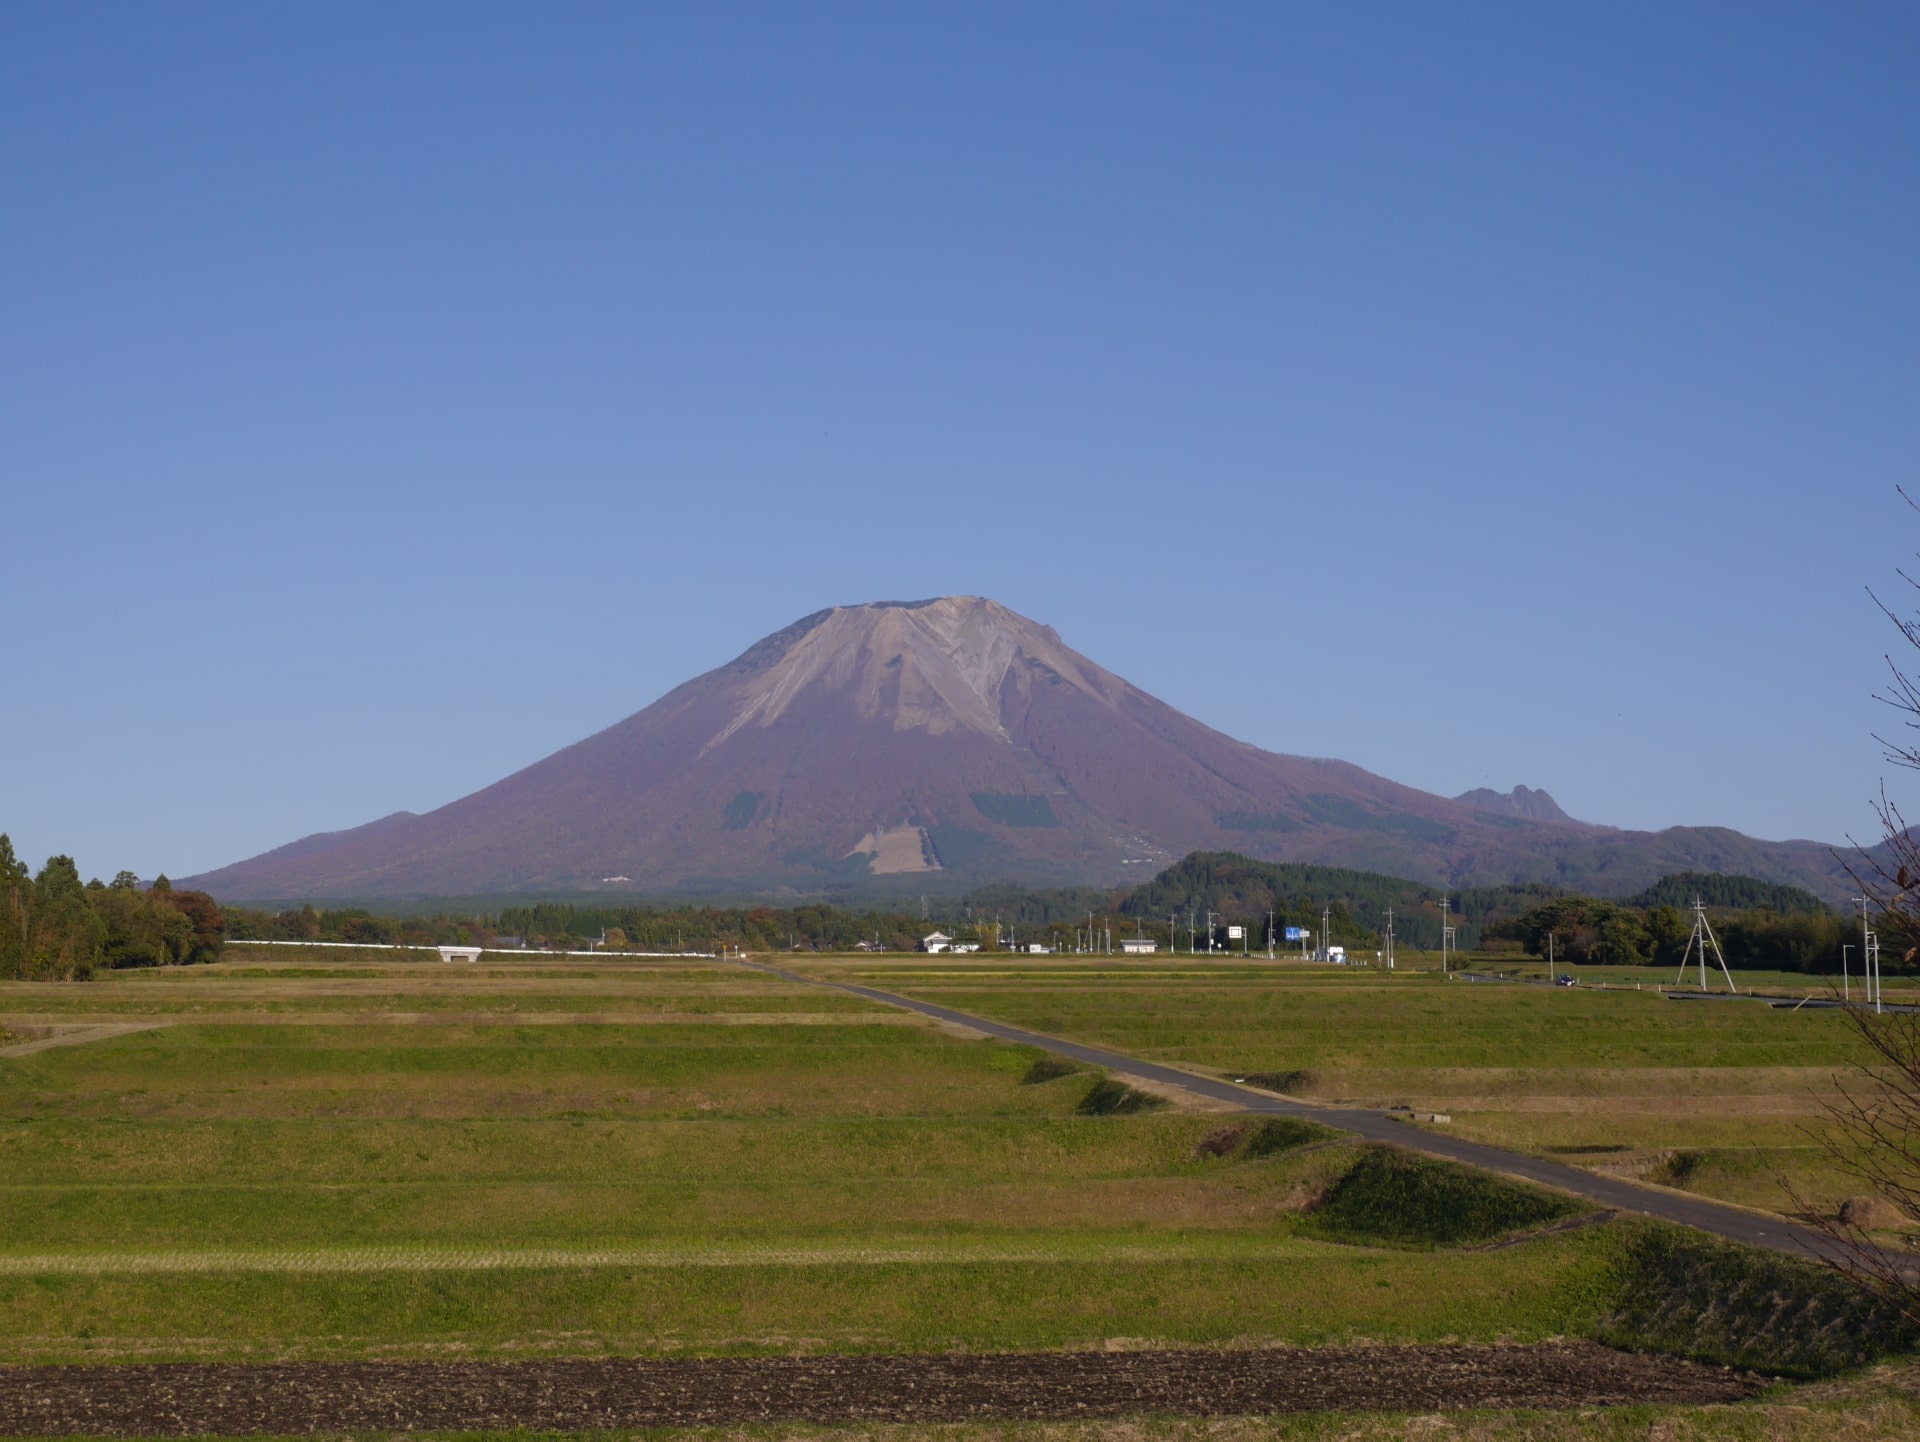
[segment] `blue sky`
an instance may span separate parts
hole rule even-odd
[[[0,18],[0,538],[0,824],[31,859],[70,851],[87,873],[207,869],[307,833],[442,804],[628,714],[799,616],[832,603],[981,592],[1056,626],[1068,643],[1204,721],[1273,750],[1341,757],[1426,790],[1542,785],[1580,817],[1620,825],[1727,824],[1764,837],[1871,835],[1877,687],[1894,636],[1864,588],[1893,588],[1920,535],[1893,488],[1914,483],[1920,373],[1920,11],[1909,5],[1743,4],[1475,5],[7,5]]]

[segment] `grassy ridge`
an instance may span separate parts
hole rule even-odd
[[[1307,1220],[1313,1233],[1338,1240],[1379,1241],[1403,1246],[1438,1247],[1483,1241],[1568,1218],[1587,1210],[1582,1204],[1475,1170],[1383,1146],[1366,1147]]]

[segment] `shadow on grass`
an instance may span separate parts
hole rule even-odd
[[[1161,1109],[1169,1105],[1166,1099],[1137,1090],[1111,1077],[1103,1077],[1096,1080],[1075,1108],[1076,1114],[1088,1116],[1128,1115]]]

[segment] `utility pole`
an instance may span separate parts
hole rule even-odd
[[[1386,910],[1386,922],[1384,942],[1384,955],[1385,969],[1390,970],[1394,969],[1393,948],[1393,910],[1389,906]]]
[[[1868,946],[1870,934],[1868,924],[1868,901],[1863,895],[1851,899],[1860,907],[1863,960],[1863,983],[1867,1002],[1870,1006],[1872,1001],[1871,968],[1868,952]]]
[[[1842,951],[1843,1001],[1850,999],[1848,977],[1847,954],[1852,948],[1850,944],[1843,944]]]
[[[1450,924],[1450,896],[1443,894],[1440,905],[1441,913],[1441,947],[1443,967],[1443,976],[1450,974],[1449,951],[1455,935],[1454,929]]]
[[[1324,905],[1321,920],[1321,940],[1320,959],[1324,962],[1330,961],[1331,957],[1330,924],[1330,904]]]
[[[1861,913],[1863,962],[1863,980],[1866,990],[1867,1002],[1879,1015],[1882,1011],[1879,982],[1878,934],[1869,928],[1869,902],[1865,896],[1853,898],[1860,904]]]
[[[1275,958],[1275,911],[1269,911],[1267,934],[1268,938],[1268,956],[1270,960]]]

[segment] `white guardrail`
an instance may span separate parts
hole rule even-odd
[[[715,959],[719,954],[692,951],[648,952],[625,950],[573,950],[557,951],[538,948],[460,948],[498,956],[521,957],[565,956],[582,957],[688,958]],[[332,947],[354,949],[380,949],[434,953],[439,948],[434,944],[412,944],[228,938],[227,944],[234,946]]]

